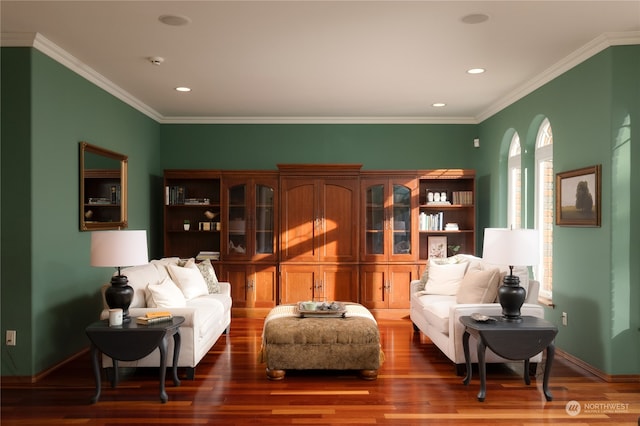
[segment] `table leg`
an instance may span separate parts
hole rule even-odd
[[[545,364],[545,370],[543,380],[543,391],[545,395],[547,401],[552,401],[553,399],[551,392],[548,389],[548,383],[550,375],[550,372],[552,364],[555,351],[555,347],[553,342],[547,346],[547,356]]]
[[[99,363],[99,360],[98,360],[100,353],[96,346],[92,344],[91,347],[91,352],[92,364],[96,385],[96,391],[95,395],[91,399],[92,404],[96,403],[99,399],[101,392],[101,375]]]
[[[478,367],[480,379],[480,390],[477,396],[478,401],[482,403],[485,399],[486,393],[486,370],[485,355],[486,347],[481,338],[479,338],[477,347]]]
[[[530,359],[528,358],[524,360],[524,380],[526,385],[530,385],[531,382],[529,374],[530,363]]]
[[[470,335],[466,330],[463,335],[463,348],[465,359],[466,368],[467,372],[465,377],[463,380],[463,384],[467,386],[470,382],[472,377],[472,371],[469,352],[469,339]]]
[[[167,340],[167,336],[165,335],[159,345],[160,357],[160,399],[162,403],[166,403],[168,399],[167,394],[165,390],[166,368],[166,359],[167,345],[168,347]]]
[[[181,337],[179,328],[174,335],[174,345],[173,360],[172,369],[174,385],[176,386],[180,386],[180,382],[177,371],[178,361],[181,344]]]
[[[119,378],[118,371],[119,369],[118,360],[112,358],[113,370],[113,374],[111,382],[111,386],[112,388],[116,388],[119,382]]]

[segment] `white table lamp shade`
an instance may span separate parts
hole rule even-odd
[[[537,230],[531,229],[486,228],[485,231],[482,257],[486,262],[499,265],[518,266],[526,266],[537,265],[539,261],[539,234]]]
[[[91,237],[91,266],[102,267],[122,267],[140,265],[148,263],[148,257],[147,238],[145,230],[116,230],[112,231],[100,231],[92,232]]]

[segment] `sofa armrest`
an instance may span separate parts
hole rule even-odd
[[[420,291],[424,290],[424,286],[425,287],[421,280],[412,280],[410,283],[410,295],[412,295],[417,292]]]
[[[228,282],[219,282],[220,290],[220,294],[231,296],[231,284]]]
[[[529,284],[525,300],[525,303],[538,304],[538,301],[540,285],[539,281],[533,280],[529,280]]]

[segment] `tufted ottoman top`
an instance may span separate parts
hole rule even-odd
[[[379,334],[376,322],[366,318],[360,317],[330,318],[313,318],[283,317],[266,323],[264,330],[264,341],[268,344],[360,344],[379,343]]]

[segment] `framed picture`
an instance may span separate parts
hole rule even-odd
[[[556,174],[556,225],[565,226],[597,227],[601,226],[601,165],[593,166]]]
[[[428,236],[428,258],[447,258],[447,236]]]

